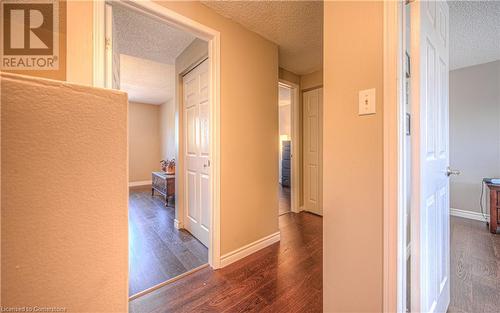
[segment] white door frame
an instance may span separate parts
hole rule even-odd
[[[403,203],[405,198],[404,191],[404,162],[404,128],[405,114],[403,96],[403,26],[403,15],[404,3],[400,1],[384,0],[384,110],[383,117],[384,139],[384,193],[383,197],[384,207],[383,248],[383,312],[394,312],[403,313],[405,305],[404,301],[405,283],[405,273],[406,261],[404,257],[404,252],[406,248],[406,243],[404,239],[404,224]]]
[[[299,170],[300,166],[300,113],[300,95],[299,97],[300,89],[299,85],[279,78],[279,84],[288,87],[292,91],[291,102],[291,139],[292,143],[291,160],[291,186],[290,190],[291,194],[291,212],[297,213],[300,212],[299,189],[300,183],[299,185],[300,174]]]
[[[405,116],[404,99],[404,81],[403,64],[405,39],[404,31],[405,23],[404,2],[398,1],[384,0],[384,115],[383,119],[384,129],[384,233],[383,284],[383,312],[394,312],[403,313],[405,308],[406,286],[406,263],[405,254],[406,246],[405,229],[404,202],[407,196],[404,175],[405,160],[404,131]],[[414,130],[419,125],[412,125],[413,136],[412,145],[419,144],[418,132]],[[420,186],[419,175],[412,175],[411,180],[412,186]],[[412,102],[412,112],[418,112],[420,103]],[[420,166],[412,161],[412,173]],[[412,289],[412,293],[420,291]]]
[[[210,74],[210,143],[211,159],[210,174],[211,206],[209,251],[208,260],[211,267],[216,269],[221,267],[220,256],[220,33],[215,30],[184,16],[150,0],[119,0],[123,5],[150,15],[169,25],[188,32],[208,42],[208,50]],[[93,65],[94,87],[104,87],[108,86],[106,71],[106,52],[105,33],[106,29],[105,10],[105,1],[93,1],[94,19]],[[176,155],[180,156],[179,149],[179,144],[176,144]],[[182,184],[179,180],[181,175],[177,175],[178,184]],[[182,161],[179,157],[177,162]]]

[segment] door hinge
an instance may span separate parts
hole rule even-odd
[[[406,113],[405,124],[405,133],[407,136],[411,135],[411,115],[410,113]]]
[[[406,78],[410,78],[411,76],[411,58],[408,52],[406,50],[405,52],[405,74]]]

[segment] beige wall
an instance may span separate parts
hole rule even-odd
[[[278,172],[278,147],[275,142],[278,135],[278,95],[276,86],[278,82],[278,53],[277,46],[254,33],[247,30],[240,25],[221,16],[199,3],[193,2],[158,2],[166,7],[219,31],[221,46],[221,110],[220,114],[221,148],[221,253],[225,254],[278,231],[278,187],[276,183]]]
[[[161,122],[160,110],[160,106],[156,105],[131,102],[129,105],[129,131],[129,182],[147,181],[151,179],[151,172],[160,170],[161,151],[160,120]]]
[[[51,307],[65,307],[67,312],[126,312],[128,304],[128,286],[127,151],[127,99],[124,93],[12,75],[3,73],[1,82],[2,150],[1,166],[2,170],[1,247],[1,285],[2,303],[4,307],[28,306]]]
[[[324,312],[382,312],[383,228],[383,104],[383,2],[325,2],[324,7],[324,135],[323,145],[324,183],[323,187],[324,203],[323,262],[324,266],[323,281]],[[377,114],[369,116],[358,116],[358,90],[376,88]]]
[[[175,60],[176,75],[180,74],[195,63],[200,61],[208,56],[208,44],[206,41],[196,38]]]
[[[76,1],[70,0],[67,4],[67,75],[66,80],[68,81],[90,86],[93,84],[93,61],[91,57],[93,50],[93,38],[91,30],[93,26],[93,8],[92,1]]]
[[[220,32],[221,56],[221,83],[220,111],[221,147],[221,251],[224,254],[278,231],[278,187],[276,183],[278,172],[278,147],[275,142],[278,135],[278,108],[276,104],[278,100],[277,86],[278,80],[278,49],[275,44],[254,33],[247,30],[237,23],[223,17],[198,2],[176,2],[165,1],[157,3],[216,30]],[[90,38],[93,27],[85,26],[74,33],[83,38]],[[85,73],[92,73],[91,69],[75,62],[67,64]],[[91,16],[84,14],[76,19],[84,25],[91,25]],[[88,83],[88,74],[74,80],[83,83]],[[83,49],[88,52],[81,58],[92,58],[91,49]],[[92,6],[91,2],[86,2],[86,9]]]
[[[159,117],[160,137],[160,158],[163,160],[170,160],[176,158],[176,137],[175,114],[175,106],[173,100],[170,100],[160,105]]]
[[[300,85],[300,76],[292,72],[286,70],[280,67],[279,70],[279,79],[282,79],[288,82],[294,83],[298,85]]]
[[[300,85],[302,90],[308,90],[318,88],[323,86],[323,70],[320,70],[309,74],[303,75],[300,78]]]
[[[451,177],[450,183],[451,197],[451,208],[476,212],[481,212],[479,201],[481,190],[481,180],[485,177],[500,177],[500,61],[488,63],[450,71],[450,79],[449,83],[450,89],[450,167],[461,170],[461,175]]]

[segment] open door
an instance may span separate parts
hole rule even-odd
[[[450,238],[449,215],[449,136],[448,82],[449,70],[449,38],[448,33],[449,17],[447,1],[416,1],[411,3],[411,18],[412,94],[412,115],[414,119],[412,186],[412,291],[411,300],[412,312],[446,312],[450,301]]]

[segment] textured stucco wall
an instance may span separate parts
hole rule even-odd
[[[2,305],[8,307],[19,306],[64,307],[69,312],[126,312],[128,305],[128,255],[127,98],[125,93],[3,73],[1,77],[1,134],[2,138],[1,179],[2,190],[1,225],[1,279]]]

